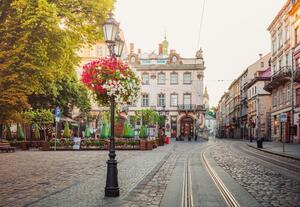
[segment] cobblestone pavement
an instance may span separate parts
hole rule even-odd
[[[169,182],[174,169],[178,163],[177,161],[180,159],[186,161],[188,156],[198,150],[202,144],[206,144],[206,142],[198,142],[196,143],[192,142],[177,143],[174,148],[171,154],[164,160],[141,182],[133,190],[120,204],[121,207],[156,207],[160,206],[163,197],[167,186]],[[183,179],[181,173],[179,178],[178,176],[178,183]],[[178,203],[174,204],[169,203],[168,206],[173,206],[178,205]]]
[[[104,189],[106,177],[106,162],[108,158],[108,151],[66,151],[48,152],[34,151],[19,151],[15,153],[4,153],[0,154],[0,160],[1,164],[0,173],[0,206],[58,206],[62,203],[66,206],[87,206],[86,203],[90,206],[102,206],[102,204],[111,202],[111,199],[104,199]],[[119,183],[121,195],[125,195],[157,165],[172,149],[172,145],[160,147],[152,151],[117,151],[117,157],[119,165]]]
[[[239,183],[261,204],[266,207],[273,206],[285,206],[289,207],[296,206],[300,206],[300,178],[297,179],[290,177],[271,168],[258,160],[243,154],[238,153],[229,146],[231,145],[224,142],[219,142],[215,146],[210,148],[211,153],[212,157],[216,160],[217,164],[223,168],[227,172]],[[240,142],[241,145],[245,143]]]

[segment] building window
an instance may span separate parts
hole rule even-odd
[[[261,62],[261,68],[265,67],[264,66],[264,62]]]
[[[165,106],[165,94],[159,94],[158,97],[158,106],[161,107]]]
[[[184,94],[183,99],[183,103],[185,106],[190,105],[191,105],[191,94]]]
[[[287,93],[287,97],[286,95],[287,99],[287,102],[289,102],[291,97],[290,90],[290,85],[288,84],[286,89]]]
[[[277,93],[276,90],[273,94],[273,106],[277,106]]]
[[[97,45],[96,48],[96,57],[102,57],[103,55],[103,50],[101,46]]]
[[[178,74],[176,73],[171,73],[170,78],[170,84],[171,84],[175,85],[178,84]]]
[[[147,73],[143,73],[142,76],[142,84],[145,85],[149,85],[149,74]]]
[[[273,39],[272,46],[272,51],[274,54],[277,50],[277,39],[275,39],[277,38]]]
[[[172,107],[176,107],[178,104],[178,94],[171,94],[171,105]]]
[[[143,94],[142,97],[142,106],[145,107],[149,106],[149,95],[147,94]]]
[[[280,27],[278,35],[278,42],[279,48],[281,48],[283,44],[282,37],[282,30]]]
[[[286,24],[285,29],[285,41],[289,40],[290,39],[289,34],[289,26],[290,25]]]
[[[183,76],[183,84],[191,84],[192,83],[191,74],[192,73],[184,73]]]
[[[165,84],[165,78],[166,80],[165,73],[159,73],[158,76],[158,84],[163,85]]]
[[[274,135],[278,134],[277,133],[277,124],[278,126],[277,121],[277,116],[275,116],[277,115],[273,116],[273,121],[274,119],[273,123]]]

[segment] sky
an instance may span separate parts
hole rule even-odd
[[[116,4],[115,12],[115,17],[120,23],[120,27],[124,33],[126,42],[128,46],[131,42],[135,44],[135,49],[139,48],[144,52],[149,52],[154,50],[158,51],[158,44],[163,40],[165,32],[169,43],[169,49],[174,49],[183,57],[195,57],[196,51],[201,47],[203,50],[205,64],[204,83],[207,87],[210,98],[210,106],[217,106],[219,100],[232,81],[240,75],[245,69],[259,58],[259,53],[266,54],[270,51],[271,46],[270,35],[267,28],[270,24],[286,1],[284,0],[169,0],[118,0]]]

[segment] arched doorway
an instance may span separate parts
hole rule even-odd
[[[190,117],[183,117],[180,122],[180,134],[182,138],[186,140],[187,139],[191,139],[194,135],[194,120]]]

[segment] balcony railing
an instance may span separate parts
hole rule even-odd
[[[193,111],[200,110],[204,110],[205,107],[202,105],[186,104],[181,104],[183,105],[178,105],[178,110],[181,111]]]
[[[271,78],[271,81],[281,78],[290,77],[291,75],[291,66],[282,66],[284,67],[280,67],[280,69],[274,72]]]
[[[288,81],[290,81],[291,75],[291,66],[282,66],[284,67],[279,67],[281,68],[277,71],[276,71],[273,73],[270,81],[265,81],[265,85],[264,89],[269,92],[270,92],[275,88],[276,88],[281,85]]]
[[[294,80],[295,82],[300,83],[300,64],[298,64],[295,69]]]

